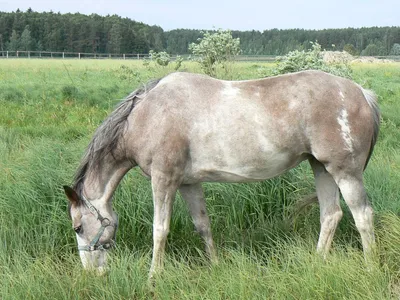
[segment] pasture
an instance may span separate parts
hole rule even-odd
[[[348,208],[342,203],[344,216],[337,230],[330,255],[325,261],[315,253],[319,229],[319,208],[314,204],[294,214],[297,201],[314,191],[313,176],[307,162],[277,178],[260,183],[244,184],[205,184],[205,194],[220,263],[210,267],[204,254],[202,241],[195,231],[185,205],[180,197],[176,198],[167,245],[166,267],[153,292],[148,288],[147,278],[152,246],[152,204],[150,183],[136,170],[130,171],[116,191],[113,205],[120,219],[116,249],[112,251],[109,272],[102,277],[83,271],[77,252],[75,238],[67,212],[67,201],[61,186],[70,183],[84,151],[95,129],[119,101],[143,83],[171,72],[173,68],[147,67],[136,61],[86,60],[0,60],[0,299],[299,299],[398,299],[400,295],[400,184],[400,64],[353,64],[355,81],[377,93],[382,113],[381,130],[374,153],[364,176],[367,191],[374,210],[378,257],[373,265],[366,267],[361,248],[360,238]],[[273,66],[267,63],[241,63],[232,66],[228,79],[243,79],[258,78]],[[198,66],[185,61],[183,70],[201,72]]]

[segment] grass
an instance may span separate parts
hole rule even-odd
[[[114,206],[120,217],[120,225],[117,237],[118,247],[112,254],[109,273],[100,277],[82,270],[66,209],[67,204],[61,186],[70,182],[82,154],[94,130],[119,101],[131,91],[151,78],[160,77],[173,70],[153,66],[146,68],[140,62],[107,60],[0,60],[0,299],[287,299],[398,299],[400,295],[399,275],[400,267],[400,218],[399,186],[400,176],[400,155],[398,149],[400,118],[400,68],[398,64],[367,65],[353,65],[355,80],[378,93],[383,116],[379,141],[365,175],[367,190],[376,213],[375,222],[379,257],[375,266],[365,267],[359,237],[349,212],[344,205],[344,216],[335,235],[333,249],[326,262],[314,253],[319,229],[319,212],[317,206],[311,206],[293,219],[291,214],[296,200],[314,191],[312,174],[306,163],[280,177],[265,182],[248,184],[205,184],[207,202],[220,261],[218,265],[210,266],[204,256],[202,242],[194,230],[185,205],[179,197],[175,203],[167,249],[166,268],[153,291],[147,286],[147,273],[150,265],[152,241],[152,207],[150,183],[134,170],[127,175],[116,192]],[[230,79],[246,79],[259,77],[272,67],[268,63],[237,63],[231,67]],[[185,62],[183,69],[200,73],[199,66]]]

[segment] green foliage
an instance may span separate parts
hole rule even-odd
[[[189,54],[188,45],[198,40],[202,35],[201,30],[183,29],[177,29],[164,32],[160,26],[151,26],[126,18],[122,18],[116,15],[101,16],[96,14],[86,15],[77,13],[71,14],[65,14],[49,12],[36,12],[32,10],[24,12],[19,11],[11,12],[0,12],[0,49],[6,49],[14,29],[19,37],[28,25],[32,41],[30,50],[100,53],[148,53],[149,49],[157,51],[166,51],[171,54]],[[337,45],[336,51],[342,51],[346,44],[353,44],[358,54],[369,44],[380,44],[383,55],[388,55],[394,43],[399,43],[400,27],[390,27],[352,28],[318,30],[288,29],[284,30],[274,29],[259,31],[234,31],[233,36],[240,39],[242,53],[248,55],[284,55],[291,51],[307,49],[310,41],[318,40],[323,49],[332,50],[332,44]],[[12,50],[18,50],[14,46]]]
[[[373,43],[371,44],[369,44],[361,53],[362,56],[380,56],[385,55],[385,50],[382,45]]]
[[[127,65],[121,65],[116,71],[116,75],[119,79],[124,80],[131,81],[135,81],[140,82],[141,78],[141,76],[140,72],[139,72],[133,68],[132,68]]]
[[[150,63],[154,61],[155,65],[163,67],[167,67],[171,63],[171,59],[170,55],[166,52],[165,51],[159,52],[153,51],[155,50],[150,50],[149,55],[150,53],[150,60],[145,60],[143,61],[143,65],[148,68],[150,68]],[[182,57],[178,55],[175,59],[173,68],[176,72],[182,65],[183,59]]]
[[[27,25],[21,35],[19,42],[19,50],[27,51],[32,49],[32,43],[31,32],[29,29],[29,25]]]
[[[343,51],[345,51],[350,54],[354,56],[358,56],[359,54],[358,50],[356,48],[353,44],[346,44],[345,46],[344,44]]]
[[[400,45],[399,43],[395,43],[392,48],[390,52],[390,55],[396,55],[396,56],[400,55]]]
[[[352,71],[349,65],[345,63],[337,64],[329,64],[324,61],[322,54],[321,45],[316,42],[311,42],[312,49],[305,51],[301,51],[297,50],[290,52],[285,56],[278,58],[276,68],[272,72],[273,75],[278,75],[288,73],[296,72],[306,70],[320,70],[340,76],[344,77],[351,78]]]
[[[214,33],[203,32],[203,37],[198,39],[198,43],[193,43],[189,45],[189,49],[195,56],[195,60],[200,63],[202,70],[207,74],[214,77],[216,76],[216,66],[220,63],[227,73],[229,63],[233,61],[234,57],[240,54],[240,41],[237,37],[235,40],[232,36],[231,31],[227,30],[221,30],[221,29]]]
[[[176,71],[180,69],[184,60],[182,56],[178,55],[178,57],[177,55],[175,59],[175,63],[174,70]]]
[[[150,53],[150,59],[156,62],[158,65],[163,66],[168,66],[171,60],[169,54],[163,51],[161,52],[157,52],[153,50],[150,50],[149,55]]]
[[[107,52],[111,53],[115,53],[117,54],[121,53],[121,43],[122,41],[121,28],[119,24],[120,23],[114,23],[108,33],[109,39],[108,38],[107,48]]]
[[[0,39],[0,49],[2,41],[5,44],[12,42],[15,38],[11,39],[13,29],[18,37],[22,36],[23,31],[29,26],[29,30],[31,41],[29,49],[24,46],[23,50],[13,45],[6,50],[21,50],[58,51],[88,53],[148,53],[149,49],[158,49],[162,50],[164,46],[164,31],[158,26],[150,26],[127,18],[123,18],[115,15],[102,16],[95,14],[90,15],[85,15],[77,13],[71,14],[65,14],[49,12],[42,12],[28,11],[26,12],[0,12],[0,35],[2,35],[2,39]]]
[[[17,51],[19,48],[19,37],[18,33],[14,30],[13,30],[11,35],[10,40],[8,44],[7,50],[13,51]]]

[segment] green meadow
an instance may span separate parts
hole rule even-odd
[[[330,255],[324,260],[315,253],[319,230],[319,209],[317,203],[296,211],[298,200],[314,192],[313,176],[307,162],[281,176],[265,182],[246,184],[205,184],[206,199],[220,263],[211,266],[204,255],[202,241],[195,231],[185,205],[178,195],[176,199],[167,246],[166,267],[152,290],[147,283],[152,247],[152,204],[150,182],[136,170],[129,172],[115,193],[114,208],[119,215],[120,224],[117,236],[117,246],[112,252],[108,272],[101,277],[83,270],[77,251],[74,233],[67,215],[67,203],[62,186],[71,182],[82,155],[94,131],[101,122],[126,95],[150,79],[161,77],[173,71],[173,67],[144,66],[142,62],[118,60],[52,60],[0,59],[0,299],[277,299],[399,299],[400,290],[400,63],[352,65],[354,80],[377,93],[382,114],[380,137],[364,177],[369,197],[374,208],[378,255],[374,264],[366,266],[359,236],[348,208],[342,203],[344,216],[337,230]],[[219,77],[230,79],[247,79],[263,77],[274,65],[266,63],[235,63],[227,74],[221,71]],[[181,69],[192,72],[202,72],[196,64],[185,61]]]

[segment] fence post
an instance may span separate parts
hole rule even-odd
[[[9,51],[7,51],[6,54],[7,58],[9,58]]]
[[[65,58],[64,51],[62,54],[62,58],[64,59]]]
[[[125,54],[123,54],[123,58],[125,61]]]
[[[16,54],[17,57],[19,57],[19,51],[17,51]]]
[[[28,51],[28,59],[30,59],[30,51]]]
[[[80,59],[80,53],[78,53],[78,59]]]
[[[140,58],[140,54],[137,54],[137,58],[139,61]]]

